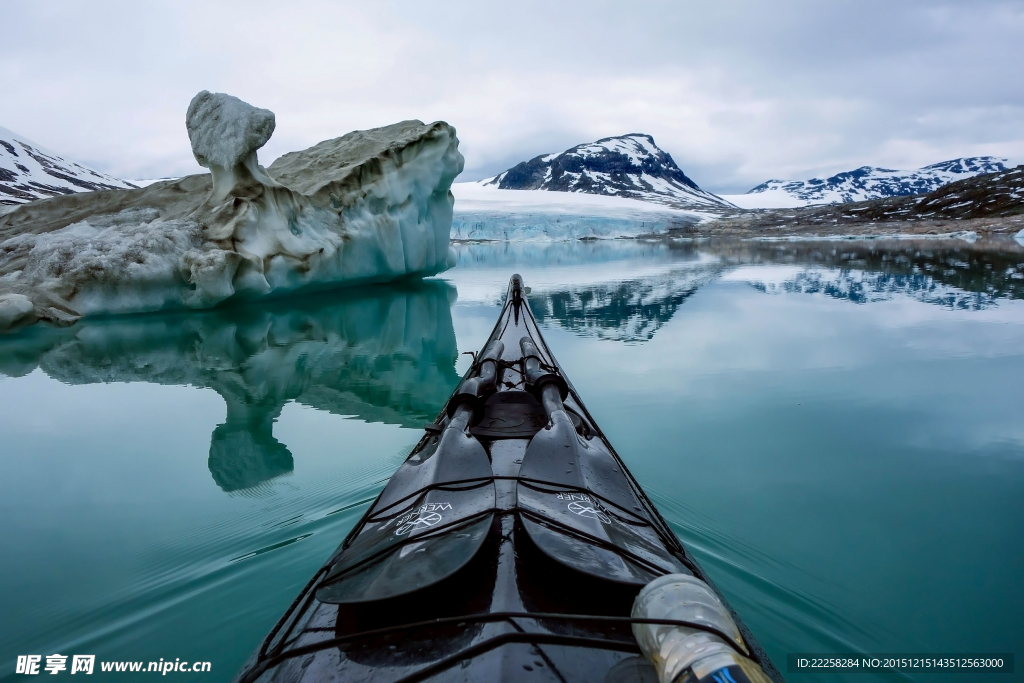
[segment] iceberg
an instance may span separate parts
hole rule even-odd
[[[206,309],[228,300],[259,298],[292,291],[433,275],[453,264],[449,238],[454,200],[449,188],[464,166],[454,127],[444,122],[405,121],[385,127],[352,133],[283,156],[264,169],[256,154],[274,132],[275,114],[225,94],[202,91],[191,101],[185,120],[195,159],[211,173],[155,183],[140,189],[90,192],[30,202],[0,216],[0,331],[42,320],[66,325],[85,315],[144,312],[177,308]]]
[[[555,242],[585,239],[613,239],[692,231],[696,223],[715,217],[719,213],[680,209],[633,198],[560,191],[499,189],[482,181],[458,183],[452,186],[455,201],[451,238],[460,241],[510,241]]]

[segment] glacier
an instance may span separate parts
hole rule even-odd
[[[555,242],[589,239],[612,239],[690,231],[698,223],[718,215],[712,212],[675,208],[642,200],[615,196],[560,191],[499,189],[489,180],[458,183],[451,186],[455,201],[450,239],[458,241],[500,241]]]
[[[273,113],[222,93],[201,91],[189,106],[185,122],[195,158],[211,173],[155,183],[139,189],[88,192],[26,203],[0,215],[0,331],[41,321],[67,325],[85,315],[146,312],[174,308],[206,309],[230,299],[252,299],[293,291],[433,275],[454,263],[449,244],[454,199],[449,189],[464,165],[455,129],[444,121],[427,124],[415,120],[348,134],[281,157],[266,169],[258,163],[257,151],[271,137],[276,123]]]

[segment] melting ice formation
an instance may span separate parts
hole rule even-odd
[[[4,206],[13,206],[30,201],[80,192],[108,189],[131,189],[136,185],[99,172],[68,160],[5,128],[0,127],[0,213]]]
[[[407,121],[381,128],[354,132],[281,157],[267,169],[258,164],[257,151],[274,132],[274,114],[227,95],[202,91],[187,108],[186,124],[194,155],[212,173],[156,183],[140,189],[81,193],[25,204],[0,216],[0,331],[41,320],[67,324],[89,314],[153,311],[168,308],[208,308],[230,298],[255,298],[298,289],[432,275],[450,266],[449,238],[453,200],[449,187],[464,165],[455,131],[448,123]]]
[[[815,204],[854,202],[895,196],[925,194],[949,183],[978,175],[1006,170],[1006,159],[984,156],[960,158],[934,164],[912,171],[893,170],[866,166],[850,171],[843,172],[824,179],[816,178],[798,181],[770,180],[752,189],[745,195],[728,196],[730,200],[745,208],[791,207]]]

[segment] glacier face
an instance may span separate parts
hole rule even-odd
[[[537,156],[483,182],[504,190],[541,190],[617,196],[662,203],[682,208],[734,208],[729,202],[698,187],[676,164],[670,155],[659,148],[649,134],[630,134],[600,139],[595,142],[578,145],[561,153]]]
[[[0,295],[15,294],[30,299],[33,312],[25,316],[23,298],[0,298],[0,320],[15,319],[11,325],[43,320],[65,324],[88,314],[141,312],[180,307],[207,308],[230,298],[253,298],[305,288],[388,281],[409,275],[428,276],[449,268],[449,238],[453,201],[449,188],[464,165],[454,128],[445,123],[404,122],[368,131],[358,131],[282,157],[267,169],[259,165],[255,150],[269,138],[264,112],[225,95],[199,93],[206,103],[205,115],[189,116],[189,130],[196,156],[211,167],[212,174],[156,183],[142,189],[85,193],[26,204],[0,216]],[[249,119],[238,137],[218,136],[227,115]]]
[[[136,188],[134,184],[99,172],[68,160],[5,128],[0,127],[0,206],[13,206],[35,200],[81,192],[108,189],[125,189]]]
[[[458,241],[560,242],[584,239],[613,239],[665,233],[672,231],[686,232],[694,225],[713,214],[698,211],[678,209],[660,204],[623,197],[537,190],[501,190],[488,181],[455,183],[451,188],[455,199],[451,238]]]
[[[1006,170],[1006,159],[985,156],[960,158],[942,162],[911,171],[894,170],[867,166],[837,174],[824,179],[817,178],[796,181],[770,180],[750,190],[747,194],[729,198],[745,208],[761,208],[788,207],[814,204],[854,202],[895,196],[925,194],[931,192],[948,183],[982,174],[992,173]]]

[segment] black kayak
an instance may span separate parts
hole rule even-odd
[[[783,679],[759,645],[654,507],[596,424],[544,341],[527,301],[521,277],[514,275],[495,329],[447,404],[361,520],[286,611],[236,677],[240,682],[299,681],[714,681],[721,683]]]

